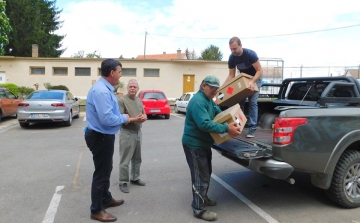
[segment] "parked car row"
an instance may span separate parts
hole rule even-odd
[[[29,95],[23,100],[7,89],[3,87],[0,87],[0,122],[2,117],[11,116],[17,117],[19,123],[21,127],[28,127],[30,123],[49,122],[62,122],[67,126],[71,126],[73,118],[78,118],[80,113],[80,107],[78,99],[73,96],[69,91],[61,90],[36,90]]]
[[[67,126],[71,126],[73,118],[79,118],[80,108],[78,98],[74,97],[69,91],[61,90],[37,90],[28,95],[24,100],[20,98],[7,89],[0,86],[0,122],[2,117],[11,116],[17,117],[18,120],[21,127],[28,127],[31,123],[50,122],[62,122]],[[159,90],[144,90],[139,92],[138,96],[143,103],[145,112],[148,116],[163,115],[166,119],[170,119],[170,108],[169,101],[163,92]],[[177,99],[174,107],[175,113],[186,112],[187,104],[196,92],[187,92]]]

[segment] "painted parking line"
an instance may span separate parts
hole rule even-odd
[[[272,217],[259,207],[252,202],[239,192],[237,191],[232,187],[224,181],[214,174],[213,174],[210,176],[225,188],[239,199],[254,211],[261,217],[270,223],[279,223],[277,220]]]
[[[60,193],[64,186],[57,186],[54,194],[51,201],[46,213],[46,214],[42,222],[43,223],[53,223],[55,218],[56,213],[61,199],[62,194]]]
[[[0,133],[2,133],[17,126],[18,126],[18,122],[16,122],[18,121],[4,124],[3,123],[0,127]]]

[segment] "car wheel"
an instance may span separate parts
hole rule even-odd
[[[169,119],[170,118],[170,114],[166,115],[164,115],[165,119]]]
[[[23,128],[30,126],[29,125],[29,123],[21,122],[19,122],[19,125]]]
[[[346,208],[355,208],[360,206],[360,151],[348,150],[343,153],[338,162],[334,171],[332,181],[330,187],[326,192],[327,196],[336,203]]]
[[[17,119],[17,113],[12,116],[12,117],[16,119]]]
[[[78,111],[79,111],[77,114],[77,115],[74,116],[75,119],[79,118],[79,116],[80,110],[80,106]]]
[[[72,122],[72,113],[71,111],[69,117],[68,121],[65,121],[65,125],[67,126],[71,126]]]
[[[177,105],[174,106],[174,111],[175,113],[179,113],[179,111]]]

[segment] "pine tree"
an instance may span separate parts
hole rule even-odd
[[[61,42],[65,36],[54,34],[62,26],[62,21],[59,21],[59,14],[63,11],[56,8],[56,0],[19,0],[13,1],[13,0],[8,2],[8,7],[5,9],[13,29],[9,36],[9,43],[5,48],[13,50],[10,54],[8,50],[5,51],[7,55],[27,57],[31,57],[31,52],[32,44],[38,44],[39,48],[39,57],[59,57],[66,49],[60,49],[62,46]]]
[[[7,44],[9,44],[9,37],[8,35],[12,29],[11,28],[9,20],[5,12],[6,10],[6,2],[0,0],[0,56],[5,54],[5,49],[4,49]]]

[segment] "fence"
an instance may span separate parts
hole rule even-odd
[[[360,65],[356,66],[312,66],[304,67],[306,66],[294,67],[284,67],[284,62],[280,59],[269,59],[271,60],[263,59],[259,59],[263,69],[263,73],[262,77],[263,79],[263,83],[281,83],[283,79],[290,78],[313,77],[319,77],[342,76],[344,75],[353,77],[360,80]],[[273,94],[277,92],[279,88],[277,87],[265,87],[265,86],[261,89],[261,93],[266,94]]]

